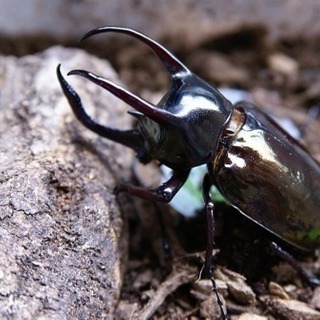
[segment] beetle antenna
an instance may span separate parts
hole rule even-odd
[[[180,77],[186,73],[190,73],[189,69],[179,60],[165,48],[161,45],[144,34],[134,30],[127,28],[123,27],[111,26],[104,26],[97,28],[90,31],[83,36],[81,40],[84,40],[96,34],[108,32],[115,32],[127,34],[145,43],[158,57],[161,60],[172,77]]]
[[[143,99],[135,95],[121,86],[116,84],[105,78],[98,76],[93,73],[82,70],[73,70],[68,73],[68,75],[79,75],[84,77],[102,87],[110,92],[131,106],[138,111],[142,113],[149,118],[160,124],[165,125],[171,124],[177,126],[177,117],[173,114],[167,111],[154,106],[150,103]]]

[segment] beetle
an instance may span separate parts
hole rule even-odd
[[[137,128],[129,130],[121,130],[102,125],[93,120],[84,110],[80,97],[61,74],[60,64],[57,68],[57,74],[63,91],[76,116],[84,126],[102,136],[133,149],[137,154],[138,159],[145,164],[154,159],[172,169],[172,177],[155,189],[149,189],[128,185],[120,185],[119,190],[152,201],[169,202],[185,183],[192,168],[206,164],[208,171],[203,180],[202,190],[207,220],[207,243],[205,259],[201,277],[212,279],[212,254],[214,243],[214,205],[209,192],[211,186],[215,185],[229,203],[247,217],[282,241],[294,247],[305,250],[314,250],[320,243],[320,165],[297,140],[293,138],[268,116],[254,105],[247,102],[239,102],[233,105],[213,86],[203,80],[193,73],[169,51],[158,43],[142,33],[125,27],[103,26],[88,32],[82,40],[101,33],[112,32],[127,34],[145,43],[163,63],[171,78],[171,85],[168,91],[156,106],[109,80],[84,70],[73,70],[67,75],[80,75],[114,94],[136,110],[128,112],[138,120]]]

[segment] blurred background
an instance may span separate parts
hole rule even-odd
[[[178,0],[149,1],[141,0],[130,1],[124,0],[85,0],[81,1],[71,0],[30,0],[26,1],[14,0],[0,0],[0,15],[1,51],[10,49],[4,45],[4,40],[15,39],[21,43],[6,43],[12,47],[30,43],[37,37],[41,37],[44,42],[64,41],[75,41],[86,31],[97,26],[109,24],[120,25],[138,29],[159,40],[167,38],[177,46],[190,48],[227,33],[239,32],[242,28],[258,28],[266,30],[270,38],[274,39],[298,37],[312,37],[319,35],[320,29],[320,6],[318,0],[307,0],[303,2],[297,0],[285,1],[274,0],[266,1],[259,1],[235,0],[226,2],[221,0],[184,1]],[[44,45],[44,43],[33,43],[33,47]]]

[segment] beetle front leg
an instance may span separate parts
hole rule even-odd
[[[214,220],[214,205],[213,201],[210,196],[210,192],[211,184],[210,177],[208,174],[204,177],[203,184],[203,197],[205,204],[206,215],[207,221],[207,241],[206,252],[205,263],[201,272],[201,278],[210,279],[212,278],[212,255],[214,244],[215,223]]]
[[[187,179],[190,172],[190,169],[183,171],[174,171],[172,177],[157,188],[155,189],[148,189],[141,187],[134,186],[123,184],[116,188],[116,192],[120,192],[124,191],[129,193],[131,195],[137,196],[144,199],[151,201],[158,201],[166,203],[170,202],[175,195],[185,183]]]

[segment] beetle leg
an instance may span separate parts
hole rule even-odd
[[[206,278],[210,279],[212,276],[212,253],[214,245],[215,222],[214,219],[214,204],[212,200],[209,192],[210,192],[211,185],[210,176],[206,174],[203,181],[203,196],[205,204],[206,215],[207,221],[207,241],[206,252],[205,263],[201,274],[202,278]]]
[[[167,232],[166,225],[164,219],[164,215],[160,208],[158,203],[154,202],[153,205],[154,205],[157,216],[158,221],[159,221],[162,237],[162,247],[164,255],[164,260],[167,261],[171,261],[172,257],[171,252],[171,247],[169,237]]]
[[[300,276],[310,284],[319,286],[320,284],[320,280],[316,278],[313,274],[308,273],[304,270],[296,259],[288,252],[283,249],[276,243],[272,241],[271,243],[270,241],[270,246],[273,252],[287,262],[297,271]]]
[[[212,253],[214,245],[214,235],[215,231],[214,218],[214,204],[210,196],[210,190],[211,186],[210,175],[206,174],[203,181],[203,196],[205,204],[206,215],[207,219],[207,239],[206,254],[205,263],[201,274],[202,278],[206,278],[210,279],[212,276]]]
[[[185,183],[187,179],[190,172],[190,169],[183,171],[174,171],[172,177],[157,188],[155,189],[148,189],[141,187],[134,186],[123,184],[119,185],[116,189],[116,192],[120,192],[124,191],[129,193],[131,195],[137,196],[144,199],[151,201],[158,201],[166,203],[170,202],[175,195]]]
[[[215,279],[212,273],[212,253],[214,245],[215,222],[214,219],[214,204],[212,199],[210,195],[210,189],[212,185],[211,179],[209,174],[206,174],[203,181],[203,196],[205,204],[206,215],[207,219],[207,243],[206,252],[205,263],[200,273],[199,279],[210,279],[212,283],[213,289],[216,295],[217,301],[220,308],[221,314],[222,319],[227,320],[227,312],[224,304],[218,291]]]
[[[122,144],[133,149],[138,153],[138,157],[142,159],[145,155],[144,149],[144,141],[139,131],[135,130],[129,130],[125,131],[116,129],[101,125],[95,122],[85,111],[82,104],[81,100],[79,96],[69,83],[65,80],[61,73],[60,69],[60,65],[58,65],[57,70],[57,74],[61,87],[71,106],[73,111],[80,122],[86,127],[101,136],[114,141]]]

